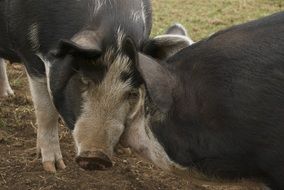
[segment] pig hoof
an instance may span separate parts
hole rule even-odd
[[[12,89],[11,88],[7,88],[7,89],[0,90],[0,97],[3,97],[14,96],[14,93]]]
[[[45,161],[47,162],[43,162],[43,167],[45,171],[52,173],[56,173],[56,168],[54,162],[50,161]]]
[[[56,163],[56,168],[62,170],[63,170],[67,167],[66,166],[63,160],[61,159],[62,160],[58,160]]]
[[[62,159],[55,162],[51,161],[49,161],[43,162],[43,167],[45,171],[52,173],[56,173],[57,169],[61,169],[62,170],[66,168],[66,167],[63,160]]]
[[[84,152],[77,157],[76,160],[76,161],[80,167],[86,170],[104,170],[111,167],[113,165],[109,157],[105,154],[99,151],[94,151],[96,152]]]

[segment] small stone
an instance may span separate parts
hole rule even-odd
[[[116,153],[119,155],[122,155],[124,153],[122,149],[116,149]]]
[[[16,147],[22,147],[23,145],[23,143],[19,142],[15,142],[13,145]]]
[[[145,173],[142,175],[146,178],[149,178],[151,176],[149,174]]]
[[[132,152],[130,148],[125,148],[124,151],[124,153],[128,156],[132,155]]]
[[[0,131],[0,143],[7,142],[7,136],[8,136],[6,132],[2,131]]]
[[[124,148],[120,146],[115,149],[116,154],[121,155],[125,155],[130,156],[132,153],[130,148]]]

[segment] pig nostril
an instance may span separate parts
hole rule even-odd
[[[105,154],[99,151],[96,151],[92,152],[84,152],[77,157],[76,160],[76,161],[80,167],[86,170],[104,170],[108,168],[112,167],[112,163],[108,156]]]

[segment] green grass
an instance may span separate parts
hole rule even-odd
[[[153,9],[154,19],[152,36],[163,33],[167,27],[176,22],[183,24],[189,31],[191,37],[196,41],[201,39],[221,29],[237,24],[242,23],[274,13],[279,11],[284,10],[284,0],[153,0]]]

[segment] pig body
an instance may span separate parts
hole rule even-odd
[[[125,125],[118,127],[109,126],[105,129],[122,135],[120,139],[122,143],[133,148],[141,155],[147,158],[165,170],[184,174],[197,173],[206,179],[233,180],[245,179],[261,181],[273,190],[284,190],[284,161],[284,35],[284,13],[281,12],[270,16],[221,31],[176,53],[175,48],[180,49],[183,40],[187,41],[183,35],[180,39],[162,36],[152,39],[143,46],[149,56],[134,50],[135,43],[129,38],[124,38],[122,48],[129,59],[125,67],[115,68],[121,73],[126,70],[129,74],[124,79],[125,90],[120,93],[129,95],[121,103],[107,111],[119,110],[120,118]],[[121,105],[131,105],[126,109],[122,109]],[[102,118],[93,117],[94,121],[98,121]],[[102,148],[112,149],[112,145]]]
[[[274,190],[284,189],[284,150],[284,32],[284,12],[268,17],[224,30],[181,51],[173,56],[161,65],[143,55],[139,55],[139,70],[145,82],[146,90],[145,100],[151,98],[151,103],[143,102],[145,110],[151,110],[151,112],[144,111],[144,117],[135,116],[129,127],[129,145],[165,169],[179,168],[184,171],[197,171],[211,178],[234,180],[243,178],[260,180]],[[144,140],[145,146],[139,143],[137,136]],[[144,126],[143,130],[138,128]]]
[[[0,1],[0,57],[13,61],[22,61],[27,71],[33,100],[35,108],[38,127],[37,138],[37,144],[38,150],[41,154],[43,163],[45,170],[54,172],[56,169],[65,168],[60,149],[57,129],[59,114],[70,129],[74,129],[76,123],[82,112],[83,102],[82,94],[87,85],[84,79],[97,74],[98,73],[90,73],[89,66],[96,63],[98,57],[105,57],[104,61],[110,64],[115,59],[119,62],[119,50],[122,37],[127,35],[133,38],[138,49],[149,36],[151,28],[151,6],[149,0],[82,0],[76,1],[64,0],[60,1],[52,0],[33,0],[29,1],[23,0]],[[1,64],[1,72],[5,70]]]

